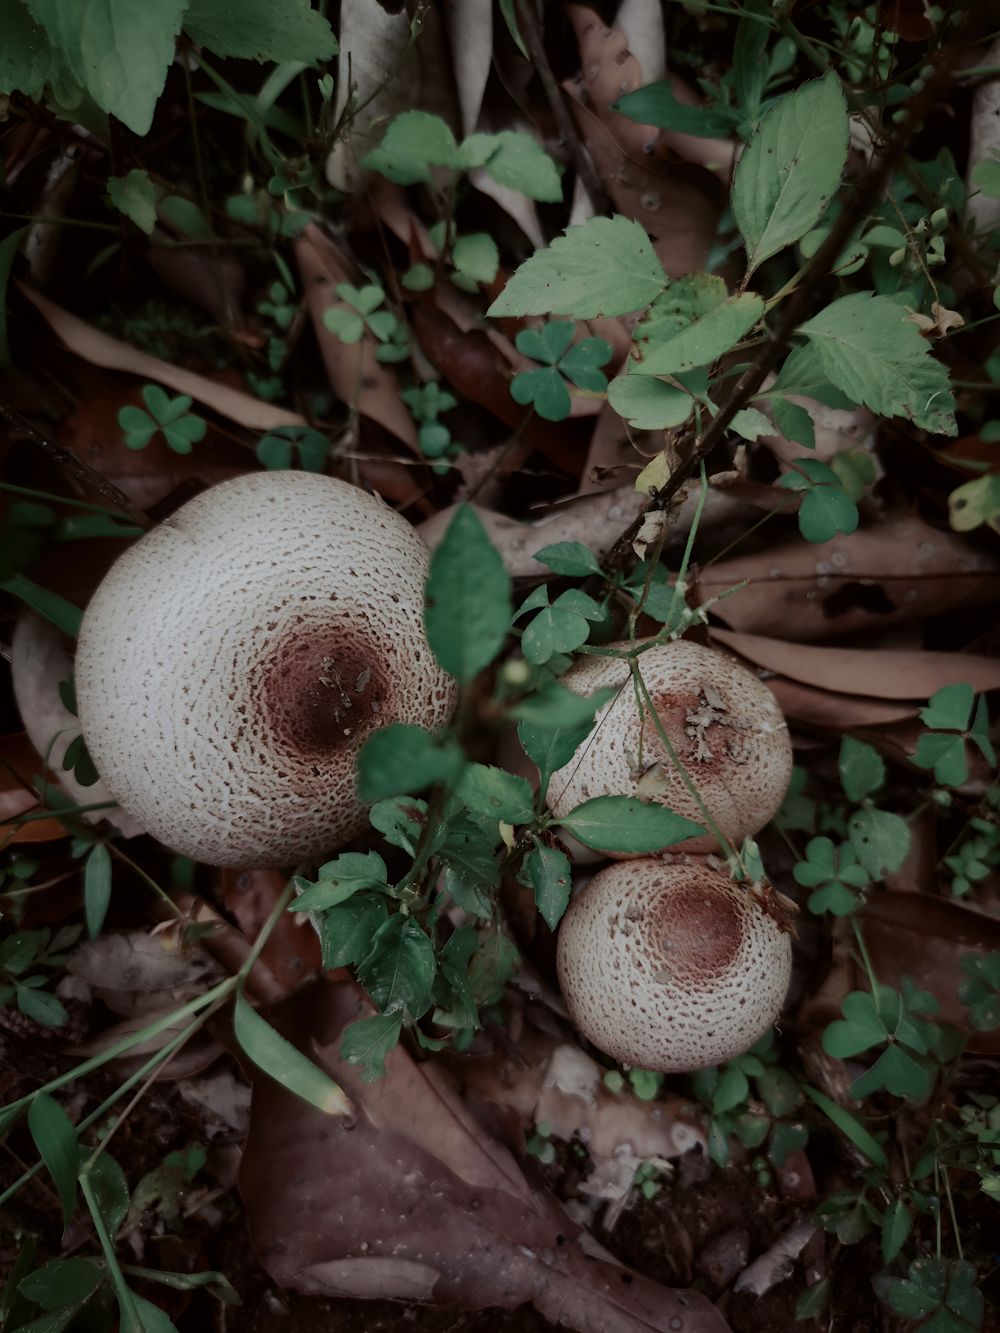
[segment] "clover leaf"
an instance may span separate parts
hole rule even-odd
[[[967,893],[975,882],[983,880],[1000,861],[1000,826],[974,815],[969,822],[974,834],[962,843],[955,854],[944,856],[944,862],[954,873],[951,889],[952,894],[957,897]]]
[[[337,297],[346,304],[326,309],[323,318],[325,327],[343,342],[350,345],[360,341],[366,325],[381,345],[375,351],[376,359],[382,362],[398,362],[409,356],[406,326],[389,311],[377,310],[386,297],[383,289],[372,283],[359,289],[348,283],[338,283],[336,289]]]
[[[962,1259],[953,1262],[924,1256],[913,1261],[909,1266],[907,1279],[901,1279],[890,1288],[888,1299],[893,1310],[906,1320],[925,1320],[919,1325],[920,1333],[970,1333],[981,1326],[983,1315],[983,1295],[976,1285],[977,1271],[974,1265]]]
[[[828,1025],[823,1034],[822,1045],[825,1053],[843,1060],[886,1042],[888,1046],[871,1067],[852,1084],[851,1095],[858,1100],[883,1087],[892,1094],[922,1100],[930,1091],[930,1077],[924,1068],[901,1047],[906,1046],[920,1056],[927,1055],[928,1045],[924,1032],[909,1015],[906,1004],[899,993],[884,985],[877,985],[878,1005],[871,994],[859,991],[851,992],[841,1005],[843,1018]]]
[[[570,589],[560,595],[550,607],[547,587],[541,584],[522,604],[514,614],[513,622],[529,610],[540,610],[523,631],[521,643],[525,660],[537,666],[544,665],[557,653],[570,653],[584,644],[591,633],[590,622],[603,620],[605,613],[600,605],[578,589]]]
[[[981,1031],[991,1031],[1000,1026],[1000,951],[995,950],[985,956],[972,952],[963,953],[958,961],[966,979],[959,985],[958,996],[960,1003],[969,1007],[969,1016],[972,1026]]]
[[[416,421],[421,424],[418,433],[421,450],[425,457],[434,459],[446,454],[450,457],[456,456],[463,446],[452,440],[449,428],[437,420],[439,413],[448,411],[457,405],[457,399],[432,380],[423,386],[411,386],[400,391],[400,395]],[[449,471],[450,465],[446,463],[432,464],[432,470],[439,474]]]
[[[563,373],[582,389],[595,392],[605,392],[608,380],[599,368],[611,360],[612,348],[603,338],[588,338],[569,348],[575,329],[572,321],[550,321],[537,330],[531,329],[521,330],[516,339],[516,348],[523,354],[544,363],[542,368],[519,374],[511,383],[511,396],[522,406],[533,402],[536,413],[546,420],[557,421],[567,419],[571,409],[571,398],[562,377]]]
[[[967,738],[975,743],[992,766],[996,766],[996,756],[988,735],[989,720],[985,697],[981,695],[971,727],[974,698],[973,686],[967,683],[960,683],[939,689],[930,699],[927,707],[920,711],[921,722],[933,730],[919,737],[912,761],[919,768],[933,768],[935,780],[942,785],[959,786],[967,780],[968,772],[965,745]]]
[[[287,288],[281,281],[275,281],[269,290],[269,300],[258,303],[257,308],[260,313],[272,317],[281,329],[287,330],[290,326],[298,309],[297,305],[289,301],[289,293]]]
[[[291,469],[293,449],[297,450],[303,471],[321,473],[329,452],[329,440],[319,432],[304,426],[276,427],[259,441],[256,450],[258,460],[268,471]]]
[[[816,459],[797,459],[794,466],[803,470],[785,473],[778,484],[787,489],[806,492],[800,506],[798,515],[800,531],[806,540],[815,543],[826,542],[835,537],[838,531],[848,535],[854,532],[859,522],[858,508],[844,489],[839,478],[832,468]]]
[[[817,889],[808,900],[809,910],[817,914],[829,910],[836,916],[846,915],[855,910],[857,901],[852,889],[862,889],[868,882],[868,874],[857,862],[856,852],[850,843],[842,843],[836,849],[830,839],[822,836],[813,838],[806,847],[806,860],[796,864],[792,874],[798,884]]]
[[[148,384],[142,388],[142,395],[150,414],[130,404],[119,410],[118,423],[126,433],[125,440],[127,447],[136,450],[144,448],[158,431],[162,433],[169,447],[179,454],[191,453],[193,444],[204,438],[208,425],[200,416],[186,415],[192,404],[192,398],[183,394],[173,399],[158,385]]]

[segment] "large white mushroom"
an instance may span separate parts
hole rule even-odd
[[[378,498],[337,480],[299,472],[250,474],[222,483],[196,497],[136,543],[112,567],[85,612],[75,664],[80,720],[93,761],[116,800],[169,848],[209,864],[268,867],[319,857],[364,828],[367,814],[355,791],[355,753],[374,730],[396,720],[432,729],[448,722],[456,701],[456,683],[439,668],[427,643],[422,616],[429,552],[409,524]]]
[[[665,733],[719,830],[735,850],[767,823],[781,803],[791,777],[792,753],[787,726],[772,693],[753,675],[730,658],[695,643],[683,640],[655,647],[639,656],[641,674]],[[596,728],[565,766],[551,777],[547,804],[558,819],[584,801],[607,794],[625,795],[666,805],[677,814],[706,826],[705,815],[672,761],[645,706],[640,713],[626,661],[586,655],[561,677],[562,684],[586,697],[605,687],[623,687],[597,714]],[[705,833],[670,849],[701,853],[721,850],[709,826]],[[630,855],[612,851],[605,854],[619,860]]]
[[[791,973],[791,937],[782,927],[780,910],[772,915],[753,891],[696,857],[672,864],[649,859],[613,864],[595,875],[572,902],[559,928],[556,967],[564,999],[577,1026],[598,1049],[628,1065],[661,1072],[691,1071],[730,1059],[751,1047],[778,1017]]]

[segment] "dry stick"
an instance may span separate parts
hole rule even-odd
[[[555,120],[561,141],[571,153],[577,173],[583,184],[597,213],[602,215],[610,206],[611,202],[586,147],[579,137],[563,96],[563,92],[555,80],[544,47],[543,35],[534,0],[515,0],[515,10],[518,27],[527,47],[530,60],[539,76]]]
[[[153,525],[147,514],[137,507],[131,499],[71,450],[51,440],[0,398],[0,417],[47,453],[65,472],[95,490],[144,530],[149,530]]]
[[[890,141],[878,171],[870,174],[840,215],[822,246],[816,251],[809,269],[796,291],[791,294],[778,324],[750,367],[740,376],[727,399],[684,461],[674,472],[661,490],[617,541],[603,563],[605,569],[612,573],[623,567],[629,557],[632,542],[641,528],[645,513],[668,508],[670,499],[691,476],[699,464],[722,439],[736,414],[756,394],[767,375],[776,368],[790,338],[807,316],[814,297],[860,219],[868,214],[884,191],[884,187],[913,136],[922,125],[923,119],[934,103],[941,100],[954,81],[951,71],[946,67],[938,70],[909,108],[909,114]]]

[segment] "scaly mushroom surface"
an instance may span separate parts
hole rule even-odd
[[[754,835],[773,816],[784,796],[792,772],[792,752],[786,724],[773,695],[756,677],[731,659],[695,643],[683,640],[655,647],[639,656],[640,670],[659,719],[677,755],[724,837],[738,851],[744,837]],[[704,814],[675,767],[645,706],[640,714],[626,661],[587,655],[561,676],[561,683],[585,697],[607,686],[624,688],[597,712],[597,726],[566,766],[553,775],[548,788],[548,808],[560,819],[583,801],[606,794],[625,795],[664,804],[677,814],[706,826]],[[714,834],[708,826],[705,834],[687,840],[670,850],[703,853],[721,850]],[[614,859],[628,859],[629,853],[607,852]]]
[[[584,1035],[600,1050],[628,1065],[661,1072],[694,1071],[732,1058],[752,1046],[778,1017],[791,974],[791,938],[762,906],[753,891],[695,857],[673,864],[651,859],[615,863],[597,874],[571,903],[558,930],[557,975],[569,1012]]]
[[[358,749],[374,730],[396,720],[433,729],[448,722],[456,701],[456,684],[434,660],[423,629],[423,600],[430,553],[410,525],[380,499],[341,481],[298,471],[249,474],[220,484],[197,496],[132,546],[112,567],[85,612],[75,664],[78,711],[91,756],[116,800],[169,848],[212,865],[269,867],[321,857],[366,826],[366,809],[355,793],[355,760]]]

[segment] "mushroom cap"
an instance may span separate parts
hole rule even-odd
[[[667,736],[716,823],[735,850],[767,823],[781,804],[792,773],[792,751],[787,726],[774,696],[755,676],[733,660],[696,643],[682,640],[652,648],[638,658],[642,677]],[[625,687],[597,713],[597,728],[549,782],[548,806],[557,819],[565,817],[578,803],[607,794],[648,797],[705,827],[705,817],[676,770],[646,708],[640,716],[626,661],[587,655],[560,677],[562,684],[585,697],[606,686]],[[704,853],[720,850],[716,836],[706,827],[706,833],[675,845],[671,850]],[[631,776],[632,756],[641,757],[643,767],[660,766],[640,780]],[[606,852],[613,859],[629,859],[634,853]]]
[[[791,977],[791,940],[757,902],[746,885],[738,885],[702,861],[673,864],[649,859],[612,864],[592,878],[571,904],[559,928],[556,969],[564,998],[575,1023],[597,1048],[628,1065],[661,1072],[690,1071],[731,1059],[751,1047],[777,1018]]]
[[[116,800],[169,848],[211,865],[270,867],[320,857],[365,827],[367,810],[355,793],[355,754],[371,732],[396,720],[433,730],[449,721],[457,696],[457,684],[436,664],[423,628],[424,588],[430,553],[410,525],[380,499],[341,481],[307,473],[282,471],[246,475],[221,483],[191,500],[121,555],[85,610],[74,667],[79,713],[90,754]]]

